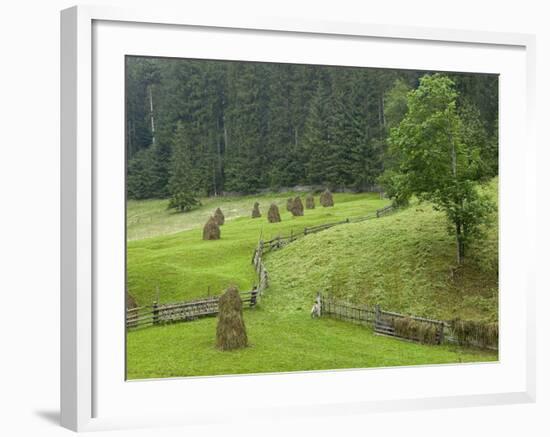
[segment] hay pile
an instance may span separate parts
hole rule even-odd
[[[218,207],[215,212],[214,214],[214,218],[219,226],[223,225],[225,221],[224,215],[220,208]]]
[[[218,302],[219,313],[216,334],[216,347],[223,351],[237,349],[246,347],[248,344],[247,336],[243,316],[242,302],[238,291],[236,287],[229,287],[221,297]]]
[[[314,209],[315,207],[315,202],[314,197],[311,193],[307,195],[306,200],[306,209]]]
[[[203,228],[203,240],[216,240],[220,239],[221,234],[219,226],[215,218],[211,216]]]
[[[276,204],[272,203],[268,211],[268,220],[270,223],[274,223],[282,221],[281,220],[279,210]]]
[[[497,322],[487,323],[469,320],[455,319],[449,322],[452,335],[457,339],[460,345],[476,345],[482,347],[488,347],[497,348],[499,340],[499,330]]]
[[[294,200],[295,199],[289,198],[287,199],[286,210],[290,212],[291,212],[293,206]]]
[[[431,323],[420,322],[409,317],[405,317],[403,318],[394,318],[392,323],[395,330],[395,334],[401,337],[418,341],[427,344],[438,344],[438,331],[437,326]]]
[[[255,202],[253,207],[252,214],[252,218],[257,218],[261,217],[261,214],[259,208],[259,203],[257,202]]]
[[[324,207],[330,207],[334,206],[334,202],[332,193],[327,189],[320,195],[320,204]]]
[[[304,214],[304,207],[300,198],[301,197],[296,197],[293,202],[290,211],[291,212],[293,216],[303,216]]]
[[[127,291],[126,296],[126,308],[129,309],[137,308],[137,304],[134,297],[130,294]]]

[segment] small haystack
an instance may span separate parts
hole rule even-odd
[[[324,207],[330,207],[334,206],[334,202],[332,193],[327,189],[320,195],[320,204]]]
[[[129,293],[127,291],[126,296],[126,308],[129,309],[137,308],[137,304],[134,297]]]
[[[304,207],[300,197],[296,197],[293,202],[290,213],[291,212],[293,216],[303,216],[304,214]]]
[[[315,207],[315,202],[314,197],[311,193],[307,195],[306,200],[306,209],[314,209]]]
[[[225,221],[225,218],[223,213],[219,207],[215,210],[214,217],[216,221],[219,226],[223,225]]]
[[[257,202],[255,202],[253,207],[252,214],[252,218],[257,218],[261,217],[261,214],[259,208],[259,203]]]
[[[203,231],[203,240],[216,240],[220,239],[221,234],[219,226],[215,218],[211,216],[207,222],[204,226]]]
[[[279,210],[276,204],[272,203],[269,209],[268,214],[268,220],[270,223],[274,223],[282,221],[281,220]]]
[[[290,212],[291,212],[293,206],[294,200],[293,198],[289,198],[287,199],[286,210]]]
[[[243,316],[242,300],[236,287],[232,286],[227,289],[219,299],[218,304],[219,311],[218,316],[218,320],[216,334],[216,347],[224,351],[237,349],[246,347],[248,344],[247,336]]]

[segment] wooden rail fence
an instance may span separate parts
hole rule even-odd
[[[133,329],[161,324],[190,321],[202,317],[216,315],[218,311],[218,301],[220,296],[212,296],[190,301],[184,301],[165,304],[154,303],[149,306],[126,309],[126,325],[127,329]],[[252,308],[259,302],[265,291],[269,286],[269,276],[263,261],[263,254],[269,251],[279,249],[303,236],[325,230],[337,225],[359,222],[384,215],[395,209],[391,204],[373,214],[362,217],[351,219],[304,228],[303,232],[297,234],[292,231],[290,235],[277,237],[267,241],[260,239],[253,253],[252,260],[257,276],[257,282],[250,291],[240,293],[243,303]]]
[[[203,297],[197,300],[160,304],[154,303],[149,306],[127,309],[126,316],[126,325],[128,329],[140,328],[155,325],[194,320],[198,318],[214,315],[218,313],[218,306],[219,296]],[[251,308],[256,305],[258,293],[257,289],[240,293],[241,299],[244,304]]]

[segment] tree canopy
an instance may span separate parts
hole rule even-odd
[[[186,186],[178,191],[196,197],[230,192],[251,193],[261,189],[302,184],[319,184],[332,188],[369,189],[395,158],[388,151],[388,133],[405,116],[408,91],[416,89],[426,72],[362,68],[242,62],[126,57],[126,111],[127,185],[128,197],[137,199],[165,197],[174,198],[177,184]],[[496,175],[498,158],[496,142],[498,77],[493,75],[448,74],[455,84],[457,110],[465,121],[463,136],[483,144],[479,152],[482,159],[478,176]]]

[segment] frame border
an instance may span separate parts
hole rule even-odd
[[[76,431],[132,426],[129,420],[109,421],[94,418],[94,340],[92,331],[94,264],[94,196],[92,178],[94,163],[92,144],[92,21],[115,21],[124,22],[249,30],[266,30],[283,32],[417,40],[471,44],[484,44],[517,47],[526,50],[527,94],[527,163],[534,164],[536,157],[534,130],[535,92],[535,35],[526,34],[384,25],[379,24],[298,20],[281,17],[247,17],[229,22],[227,18],[192,14],[158,9],[139,10],[100,6],[74,6],[61,12],[61,273],[61,426]],[[426,400],[408,400],[353,404],[334,409],[333,414],[359,414],[369,411],[395,411],[535,402],[535,360],[535,272],[533,267],[527,298],[527,390],[523,392],[449,397]],[[536,216],[532,215],[530,243],[534,247]],[[536,186],[536,175],[532,172],[527,184],[532,187]],[[154,427],[156,422],[152,419],[136,421]],[[327,407],[319,406],[316,410],[328,414]],[[172,421],[164,419],[166,425]]]

